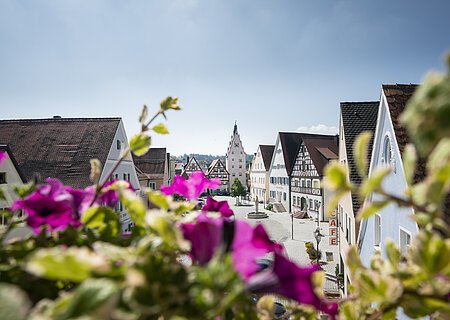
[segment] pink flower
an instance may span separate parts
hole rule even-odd
[[[119,200],[119,194],[117,190],[115,190],[111,187],[112,185],[121,180],[113,180],[105,183],[103,187],[102,192],[98,199],[100,203],[110,207],[115,207]],[[127,189],[134,191],[135,191],[131,185],[129,181],[124,181],[127,185]]]
[[[80,215],[79,209],[82,207],[84,190],[77,190],[70,187],[63,186],[59,180],[50,178],[46,180],[47,183],[42,185],[35,191],[24,199],[19,199],[14,202],[11,207],[12,211],[22,209],[27,215],[27,223],[37,235],[40,231],[42,226],[47,226],[49,231],[61,230],[66,228],[69,225],[76,227],[80,225],[79,219]]]
[[[247,289],[252,292],[257,293],[279,294],[297,301],[302,304],[307,304],[313,306],[318,310],[326,313],[330,315],[334,320],[338,312],[338,304],[322,300],[315,292],[312,278],[314,273],[320,269],[318,265],[303,267],[298,266],[279,253],[275,252],[274,259],[273,269],[259,273],[252,277],[247,283]]]
[[[188,180],[187,180],[181,176],[175,176],[174,181],[170,186],[161,186],[160,191],[167,195],[178,194],[190,200],[197,199],[201,193],[208,189],[216,189],[220,184],[220,180],[216,178],[210,180],[206,178],[203,172],[198,171],[191,174]]]
[[[191,257],[202,265],[206,264],[210,261],[218,247],[220,246],[222,239],[223,219],[219,218],[213,218],[209,217],[205,214],[200,214],[195,224],[181,224],[181,230],[185,238],[191,242]]]
[[[283,246],[271,240],[268,236],[263,226],[259,224],[254,228],[245,221],[237,220],[239,221],[235,221],[235,230],[234,239],[232,245],[232,259],[234,268],[242,277],[246,282],[260,269],[260,265],[257,263],[256,259],[265,257],[267,253],[272,252],[280,253],[283,252]]]
[[[260,266],[257,264],[256,259],[265,257],[268,252],[282,252],[283,248],[281,245],[270,240],[262,225],[259,225],[254,228],[245,221],[237,221],[231,222],[226,220],[222,217],[214,218],[208,217],[205,213],[201,213],[197,219],[196,223],[182,224],[181,229],[185,238],[191,242],[192,246],[191,251],[191,255],[193,259],[203,265],[209,262],[218,248],[222,245],[224,248],[229,245],[223,241],[226,236],[224,230],[224,223],[234,224],[234,232],[232,236],[230,249],[232,257],[233,267],[240,275],[246,281],[259,270]]]
[[[202,210],[206,212],[217,212],[221,213],[222,216],[228,218],[234,215],[233,211],[230,208],[227,201],[216,201],[212,198],[211,197],[207,197],[206,203],[203,207]]]
[[[4,151],[0,151],[0,165],[4,162],[7,157],[7,153]]]

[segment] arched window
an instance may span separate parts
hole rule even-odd
[[[384,139],[383,145],[382,156],[382,161],[383,165],[390,166],[393,168],[394,173],[396,172],[395,159],[393,155],[393,150],[391,138],[389,134],[387,134]]]

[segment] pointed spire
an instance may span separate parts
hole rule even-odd
[[[234,132],[233,130],[233,135],[237,134],[237,122],[235,119]]]

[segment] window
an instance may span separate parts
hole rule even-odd
[[[242,173],[240,171],[239,176],[242,176]]]
[[[381,245],[381,216],[377,214],[374,217],[374,245],[378,247]]]
[[[0,184],[5,184],[7,183],[7,179],[6,172],[0,172]]]
[[[150,182],[149,180],[147,187],[148,187],[153,190],[156,190],[156,183],[154,182]]]
[[[239,165],[239,169],[242,169],[242,165]]]
[[[312,180],[308,179],[306,181],[306,187],[309,188],[311,187],[311,181]]]
[[[393,156],[393,154],[392,143],[389,135],[386,135],[384,140],[383,147],[382,159],[382,163],[387,166],[392,166],[394,173],[396,172],[395,160]]]
[[[318,179],[314,179],[313,182],[313,188],[318,189],[320,188],[320,181]]]
[[[121,141],[119,140],[117,140],[117,150],[121,150]]]
[[[286,192],[283,192],[283,198],[285,202],[286,200]]]
[[[399,231],[400,233],[400,250],[402,254],[405,254],[411,242],[411,236],[410,232],[405,229],[404,230],[401,226]]]

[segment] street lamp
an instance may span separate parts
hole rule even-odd
[[[320,233],[320,229],[318,226],[314,232],[313,232],[316,242],[316,251],[317,263],[320,267],[319,258],[319,244],[321,240],[322,236],[323,237],[325,236]]]

